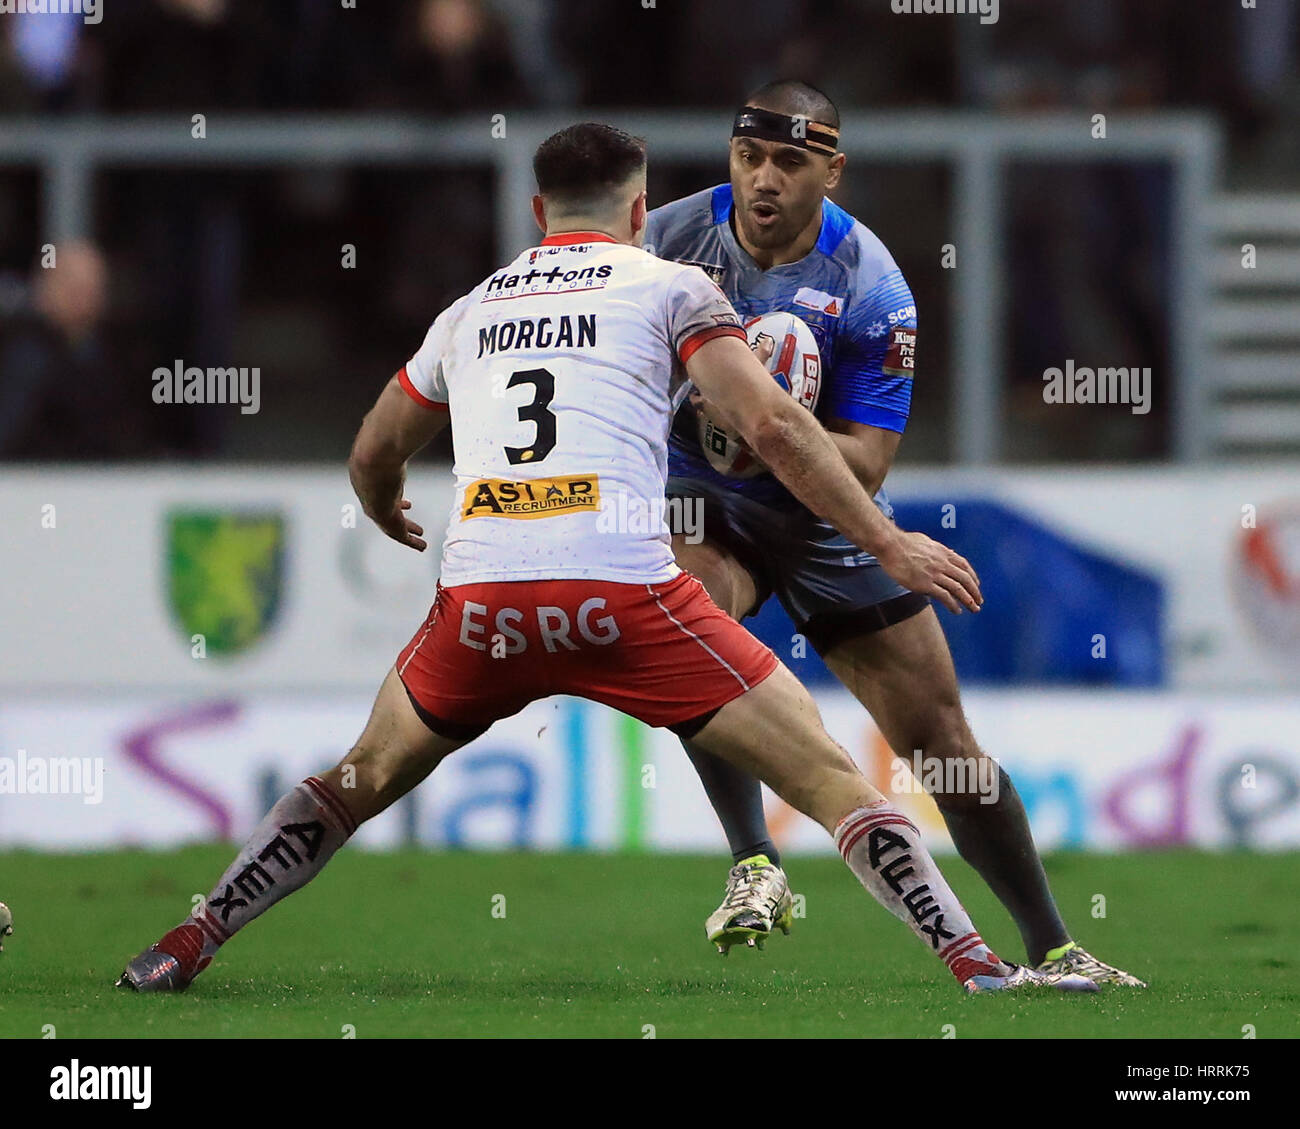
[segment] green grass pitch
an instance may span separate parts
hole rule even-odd
[[[110,987],[125,961],[180,919],[194,893],[206,890],[233,852],[218,845],[164,853],[125,851],[91,856],[0,853],[0,899],[11,905],[17,931],[0,955],[0,1037],[39,1038],[52,1024],[58,1037],[343,1037],[349,1024],[358,1038],[495,1036],[700,1037],[1211,1037],[1238,1039],[1250,1023],[1259,1038],[1300,1036],[1300,970],[1292,948],[1300,923],[1294,883],[1300,856],[1177,852],[1117,856],[1057,854],[1047,861],[1058,902],[1079,939],[1101,956],[1150,980],[1149,992],[1111,989],[1098,996],[967,996],[907,929],[874,904],[835,858],[788,859],[793,889],[806,896],[806,914],[789,938],[776,936],[762,953],[740,949],[724,960],[705,943],[702,925],[722,889],[726,859],[689,856],[342,852],[315,881],[236,936],[186,995],[137,996]],[[965,865],[950,858],[942,864],[992,946],[1012,960],[1023,957],[1013,925]],[[1105,897],[1105,917],[1093,917],[1094,896]]]

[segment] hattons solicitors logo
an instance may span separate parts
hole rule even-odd
[[[90,25],[99,24],[102,20],[102,0],[0,0],[0,16],[9,15],[81,15],[84,23]]]
[[[0,795],[80,795],[85,805],[97,805],[103,802],[104,763],[102,758],[29,756],[25,749],[19,749],[14,757],[0,757]]]

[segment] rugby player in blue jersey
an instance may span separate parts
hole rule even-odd
[[[991,772],[965,718],[950,653],[929,596],[958,611],[952,592],[912,592],[798,502],[774,476],[727,478],[712,467],[699,446],[698,398],[677,414],[670,439],[668,495],[702,504],[704,540],[694,545],[674,535],[675,559],[703,582],[713,600],[739,620],[754,614],[773,593],[834,674],[866,708],[893,750],[954,768],[943,780],[998,782],[987,794],[966,788],[933,794],[955,846],[1001,900],[1020,930],[1031,964],[1046,971],[1081,973],[1100,983],[1146,986],[1137,978],[1098,960],[1074,942],[1054,903],[1021,800],[1004,770]],[[849,466],[887,516],[893,513],[883,487],[908,419],[914,371],[917,316],[910,289],[887,249],[872,232],[825,196],[838,185],[847,159],[838,149],[839,114],[826,94],[803,82],[782,79],[753,93],[735,117],[730,145],[730,182],[660,207],[650,214],[644,247],[662,258],[698,265],[720,285],[743,320],[779,310],[795,313],[810,325],[822,353],[822,386],[816,413]],[[723,902],[706,923],[707,937],[725,953],[733,943],[760,944],[777,927],[789,932],[792,898],[764,817],[759,782],[743,771],[684,742],[727,836],[734,860]]]

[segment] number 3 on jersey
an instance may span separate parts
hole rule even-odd
[[[518,417],[521,422],[533,422],[536,426],[536,435],[531,447],[504,447],[510,465],[539,462],[547,457],[556,444],[556,417],[549,407],[555,395],[555,377],[548,369],[538,368],[514,372],[505,387],[510,388],[523,384],[531,384],[536,392],[531,401],[518,409]]]

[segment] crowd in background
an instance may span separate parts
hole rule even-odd
[[[1227,127],[1234,181],[1296,187],[1298,2],[1273,0],[1254,9],[1184,0],[1002,0],[998,24],[982,27],[977,16],[895,15],[888,0],[643,0],[360,0],[352,10],[333,0],[105,0],[98,26],[73,15],[0,15],[0,120],[73,114],[369,111],[423,115],[489,114],[529,108],[732,108],[747,89],[779,74],[809,78],[860,116],[875,110],[982,109],[1007,114],[1047,109],[1103,111],[1185,108],[1214,112]],[[40,268],[40,181],[34,168],[0,168],[0,458],[333,458],[381,379],[417,346],[431,317],[496,265],[491,171],[471,168],[204,171],[104,170],[95,183],[95,241],[61,248],[60,271]],[[1021,411],[1020,457],[1160,458],[1170,449],[1161,410],[1098,443],[1078,434],[1037,435],[1035,373],[1069,355],[1167,358],[1167,175],[1140,164],[1067,176],[1048,165],[1016,175],[1007,220],[1014,319],[1007,327],[1012,411]],[[886,241],[914,285],[923,324],[911,454],[939,460],[951,456],[947,415],[961,364],[944,341],[949,296],[934,251],[947,235],[951,187],[943,170],[899,166],[855,170],[843,201]],[[260,425],[210,412],[156,409],[142,394],[153,368],[180,358],[199,365],[261,364],[266,420]],[[655,169],[651,189],[665,199],[723,178],[721,133],[717,169]],[[358,270],[338,270],[338,247],[358,246]]]

